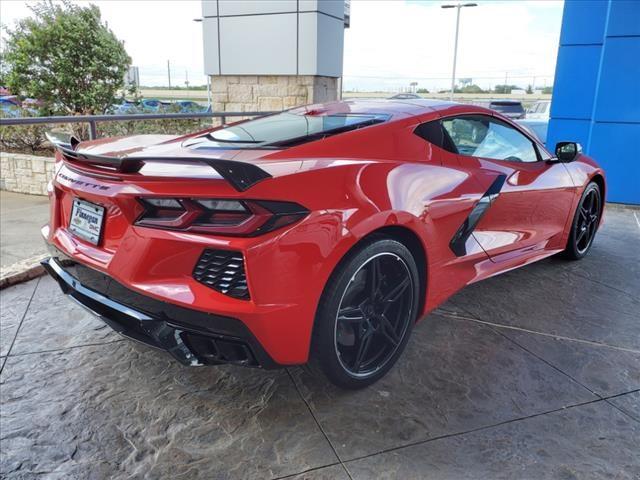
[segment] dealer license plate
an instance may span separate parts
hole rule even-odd
[[[104,207],[79,199],[74,199],[73,204],[69,228],[73,234],[87,241],[96,245],[100,242],[105,210]]]

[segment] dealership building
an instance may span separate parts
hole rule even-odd
[[[640,0],[567,0],[565,3],[557,62],[547,144],[551,146],[561,140],[574,140],[581,143],[586,153],[593,156],[605,168],[608,184],[607,201],[619,203],[640,204]]]
[[[304,104],[334,100],[339,96],[343,62],[343,46],[345,22],[345,2],[316,0],[206,1],[202,5],[205,73],[211,77],[212,108],[217,111],[276,111]]]
[[[212,105],[215,111],[273,111],[310,103],[334,100],[340,96],[343,61],[344,28],[349,23],[349,3],[337,0],[205,0],[202,5],[205,73],[211,77]],[[597,159],[606,170],[608,181],[607,201],[640,205],[640,0],[565,0],[547,143],[552,149],[557,141],[570,140],[580,142],[585,152]]]

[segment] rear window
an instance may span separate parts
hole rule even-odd
[[[301,115],[288,112],[283,112],[234,125],[214,131],[200,138],[207,140],[206,144],[201,144],[196,148],[282,148],[322,139],[329,136],[384,122],[388,119],[388,115],[374,114]]]

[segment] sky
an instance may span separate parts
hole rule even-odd
[[[456,9],[441,9],[445,1],[384,0],[351,0],[351,27],[345,31],[344,70],[344,90],[370,90],[397,91],[416,81],[419,87],[435,90],[448,88],[451,79]],[[552,85],[564,2],[551,0],[517,1],[490,1],[476,0],[477,7],[462,9],[459,34],[457,78],[472,78],[474,83],[486,88],[506,82],[526,87],[529,83],[539,87]],[[171,65],[172,83],[183,85],[187,77],[191,85],[206,83],[203,67],[202,26],[192,20],[201,17],[201,2],[189,0],[173,1],[168,0],[150,1],[98,0],[92,2],[100,7],[103,18],[118,37],[123,40],[134,65],[139,66],[141,85],[167,85],[167,59]],[[0,22],[9,28],[19,19],[30,14],[27,2],[16,0],[1,0],[0,5]]]

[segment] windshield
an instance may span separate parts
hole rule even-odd
[[[245,148],[268,147],[286,147],[321,139],[328,136],[383,122],[387,119],[387,115],[371,114],[302,115],[288,112],[282,113],[259,118],[217,130],[206,135],[209,142],[198,148]]]

